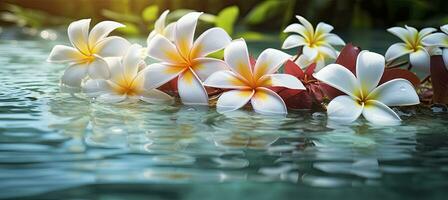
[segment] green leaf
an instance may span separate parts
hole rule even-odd
[[[157,18],[159,11],[159,9],[157,5],[153,5],[145,8],[142,12],[142,17],[144,21],[155,21]]]
[[[282,8],[286,5],[287,5],[288,1],[282,0],[266,0],[252,9],[246,17],[245,22],[251,25],[254,25],[259,24],[272,17],[281,12],[283,12]]]
[[[123,34],[127,35],[131,35],[135,36],[140,34],[140,31],[137,25],[130,23],[124,23],[125,27],[124,27],[117,29],[117,31]]]
[[[233,33],[234,25],[237,19],[239,14],[239,10],[237,6],[232,6],[228,7],[219,12],[216,18],[215,23],[216,26],[219,27],[223,28],[229,35],[232,35]]]
[[[269,39],[273,39],[268,36],[261,33],[250,31],[246,31],[248,32],[244,32],[237,35],[236,38],[240,38],[241,37],[245,39],[245,40],[252,41],[259,41]]]
[[[212,53],[208,55],[207,56],[207,57],[212,58],[219,59],[223,59],[224,55],[224,49],[217,51]]]
[[[106,9],[104,9],[100,12],[102,12],[102,15],[110,19],[121,22],[126,22],[137,23],[141,22],[141,18],[139,16],[130,14],[125,14],[121,13]]]

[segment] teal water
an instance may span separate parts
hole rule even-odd
[[[225,115],[218,114],[214,108],[194,108],[178,104],[171,106],[156,106],[144,103],[110,105],[91,102],[80,94],[72,95],[60,91],[59,80],[65,66],[45,63],[46,58],[52,46],[57,43],[40,39],[19,40],[1,39],[0,47],[0,199],[202,199],[360,199],[445,199],[448,186],[448,114],[444,112],[435,113],[428,109],[405,108],[397,110],[404,120],[400,126],[382,127],[373,126],[362,120],[351,126],[338,126],[327,123],[325,113],[305,111],[292,111],[285,117],[261,116],[245,110]],[[249,44],[255,52],[273,45],[268,43]]]

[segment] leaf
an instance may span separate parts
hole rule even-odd
[[[289,60],[285,63],[285,67],[284,71],[287,75],[288,74],[292,75],[300,79],[303,79],[305,74],[304,73],[303,71],[297,64],[290,60]]]
[[[155,21],[157,18],[159,11],[159,7],[157,5],[153,5],[145,8],[142,12],[142,17],[144,21]]]
[[[125,14],[121,13],[106,9],[103,9],[101,12],[103,16],[104,16],[110,19],[117,21],[122,21],[134,23],[139,23],[141,19],[140,18],[139,16],[130,14]]]
[[[239,13],[239,8],[236,6],[231,6],[226,8],[225,8],[221,11],[218,14],[215,20],[215,25],[222,28],[230,35],[234,34],[233,33],[234,25],[238,17]]]
[[[217,51],[207,55],[206,57],[218,59],[223,59],[224,55],[224,49]]]
[[[444,63],[443,57],[439,55],[435,56],[432,56],[431,59],[430,71],[431,73],[431,79],[433,90],[433,103],[435,103],[448,104],[448,71]]]
[[[137,25],[130,23],[124,23],[125,27],[124,27],[117,29],[117,31],[122,33],[126,35],[139,35],[140,33],[140,31]]]
[[[249,12],[249,13],[245,18],[245,22],[250,25],[254,25],[259,24],[266,21],[266,20],[271,18],[277,14],[277,13],[282,12],[282,7],[289,1],[273,0],[267,0],[259,4]]]
[[[264,41],[272,39],[272,38],[268,36],[258,32],[248,31],[246,32],[245,32],[237,34],[236,38],[243,38],[248,41]]]
[[[404,69],[395,68],[393,69],[385,69],[384,73],[379,83],[380,84],[381,84],[394,79],[401,78],[405,79],[411,82],[416,89],[420,84],[420,79],[412,72],[408,70]]]

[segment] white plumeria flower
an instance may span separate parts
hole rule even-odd
[[[301,46],[303,46],[303,54],[299,58],[299,66],[304,66],[305,67],[312,63],[316,63],[316,70],[318,70],[325,66],[325,60],[329,58],[334,59],[338,56],[338,52],[334,49],[332,45],[339,45],[344,46],[345,42],[338,36],[336,34],[330,33],[333,29],[331,25],[321,22],[317,25],[316,29],[304,18],[300,16],[296,16],[301,24],[295,23],[288,26],[284,31],[286,33],[297,33],[287,37],[282,46],[283,49],[289,49]]]
[[[202,13],[196,12],[192,12],[183,16],[176,22],[175,29],[174,43],[167,38],[159,34],[154,37],[150,42],[148,46],[148,56],[161,62],[147,66],[151,71],[149,80],[152,87],[156,88],[173,79],[178,78],[178,90],[182,103],[188,105],[208,105],[208,95],[202,83],[210,74],[220,70],[227,69],[226,64],[221,60],[205,57],[211,53],[223,49],[226,45],[230,43],[231,39],[227,33],[221,28],[213,28],[209,29],[203,33],[193,42],[197,22],[199,17]]]
[[[169,103],[173,101],[172,97],[165,93],[149,86],[148,77],[149,70],[146,68],[139,70],[139,66],[143,61],[141,58],[141,46],[134,43],[128,50],[122,58],[111,58],[107,59],[111,73],[110,79],[93,79],[87,80],[83,86],[84,92],[91,97],[96,97],[96,100],[101,102],[114,103],[120,102],[128,99],[133,100],[140,100],[151,103]]]
[[[427,46],[437,47],[442,48],[442,55],[444,62],[446,68],[448,69],[448,24],[440,27],[440,29],[444,32],[442,33],[435,33],[431,34],[426,37],[422,39],[422,43]]]
[[[378,86],[380,80],[383,74],[385,67],[385,60],[382,55],[375,53],[366,51],[362,51],[357,57],[356,70],[356,76],[346,68],[338,64],[330,64],[314,75],[315,78],[343,92],[348,95],[342,95],[335,98],[330,102],[327,108],[327,113],[330,120],[342,123],[349,123],[355,121],[361,114],[369,121],[376,124],[396,124],[401,121],[400,117],[388,106],[403,106],[419,104],[419,99],[413,86],[410,82],[404,79],[394,79],[382,84]]]
[[[124,27],[124,25],[113,21],[104,21],[99,23],[89,32],[89,27],[91,19],[84,19],[70,23],[68,29],[68,37],[73,47],[58,45],[54,46],[47,60],[48,62],[59,63],[69,63],[70,65],[65,71],[61,79],[62,83],[68,86],[75,87],[79,87],[82,81],[88,74],[90,78],[108,78],[110,74],[106,61],[102,58],[107,57],[111,57],[122,56],[123,54],[130,45],[128,41],[123,38],[115,36],[107,36],[114,30],[120,27]]]
[[[412,66],[418,71],[422,73],[417,75],[424,76],[429,74],[430,59],[430,55],[429,50],[422,42],[423,39],[436,30],[437,29],[431,28],[423,28],[420,32],[416,29],[409,26],[405,26],[405,28],[399,27],[393,27],[388,29],[388,33],[389,32],[396,36],[400,38],[404,42],[394,44],[389,47],[385,54],[386,62],[390,62],[404,55],[409,54],[409,61]]]
[[[169,10],[165,10],[159,17],[155,22],[154,27],[154,28],[150,33],[148,36],[147,40],[147,44],[158,34],[162,35],[169,39],[171,41],[175,40],[174,39],[174,34],[175,22],[166,25],[166,20],[168,13],[169,15]]]
[[[217,88],[230,89],[229,91],[223,93],[219,98],[217,104],[217,108],[218,112],[227,112],[236,110],[244,106],[250,101],[253,108],[256,112],[263,114],[286,114],[287,110],[284,102],[281,97],[267,87],[279,86],[294,89],[305,89],[304,85],[294,76],[287,74],[274,74],[284,62],[288,60],[291,56],[278,50],[272,49],[266,49],[261,53],[256,62],[255,66],[251,66],[249,59],[249,55],[245,41],[241,39],[234,41],[225,48],[224,53],[224,60],[229,65],[231,70],[224,70],[213,73],[205,82],[204,85]]]

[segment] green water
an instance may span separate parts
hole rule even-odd
[[[260,199],[445,199],[448,186],[448,113],[434,113],[428,109],[405,109],[397,110],[404,120],[401,126],[387,127],[377,127],[360,120],[351,126],[338,126],[327,123],[325,113],[315,113],[308,111],[292,111],[285,117],[261,116],[245,110],[225,115],[217,114],[214,108],[194,108],[178,104],[171,106],[156,106],[143,103],[110,105],[91,102],[80,95],[71,95],[60,91],[58,82],[65,66],[45,63],[46,58],[52,46],[57,43],[40,39],[24,40],[1,39],[0,47],[0,198],[25,199]],[[249,44],[254,52],[274,45],[267,43]]]

